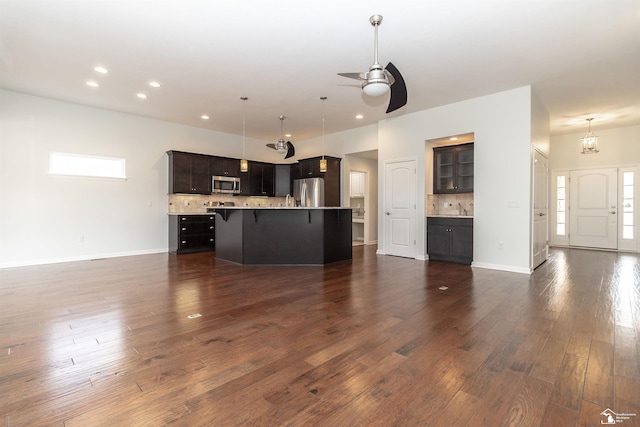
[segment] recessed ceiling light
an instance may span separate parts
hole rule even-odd
[[[452,137],[451,136],[450,141],[456,141],[459,139],[456,137]]]
[[[207,115],[203,115],[200,117],[204,120],[208,120],[211,118]]]
[[[354,117],[357,119],[362,119],[363,117],[363,115],[361,114],[359,114]]]
[[[100,85],[97,82],[93,81],[88,81],[85,83],[89,86],[93,87],[97,87]]]
[[[147,95],[143,93],[139,93],[136,95],[138,98],[145,99],[147,98]]]
[[[150,83],[149,81],[149,86],[156,88],[160,88],[161,84],[155,81],[151,81]]]
[[[291,134],[286,134],[284,135],[288,138],[292,136]]]
[[[105,68],[100,66],[98,66],[94,68],[95,71],[102,74],[107,74],[108,72],[109,71]]]

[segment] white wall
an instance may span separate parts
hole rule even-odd
[[[167,250],[168,223],[167,219],[168,165],[166,151],[172,149],[234,157],[242,157],[241,137],[63,102],[0,90],[0,267],[163,251]],[[52,151],[126,158],[127,181],[48,176],[49,155]],[[264,146],[265,141],[247,140],[247,156],[251,159],[278,162],[282,161],[282,156]]]
[[[583,132],[552,136],[550,154],[550,170],[558,170],[587,169],[605,167],[634,166],[640,164],[640,126],[633,126],[601,130],[592,124],[592,131],[599,136],[598,148],[600,153],[581,155],[581,138],[585,135],[587,128],[586,120]]]
[[[384,162],[396,159],[416,159],[418,167],[417,175],[421,177],[432,167],[425,164],[425,141],[451,135],[474,132],[475,136],[474,155],[474,266],[529,273],[530,234],[529,220],[530,216],[531,120],[531,89],[529,86],[401,116],[379,122],[379,185],[380,191],[379,218],[383,218]],[[417,256],[423,256],[426,252],[425,213],[425,180],[420,178],[417,182]],[[378,232],[379,249],[384,249],[383,221],[380,220]]]

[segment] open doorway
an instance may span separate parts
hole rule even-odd
[[[343,196],[343,206],[352,207],[352,233],[354,245],[372,245],[377,244],[378,221],[377,217],[378,205],[378,165],[377,160],[378,154],[377,150],[346,154],[344,164],[343,174],[344,178]]]

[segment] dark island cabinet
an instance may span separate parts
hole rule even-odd
[[[427,217],[427,251],[430,260],[436,260],[449,261],[467,264],[471,264],[473,257],[473,218],[439,217]]]
[[[256,162],[249,162],[249,167],[250,195],[255,196],[275,196],[275,165],[270,163]]]
[[[176,151],[168,151],[169,161],[169,193],[202,194],[211,194],[212,188],[212,184],[210,166],[210,157],[205,155],[195,154]]]
[[[433,147],[434,161],[434,193],[438,194],[449,193],[466,193],[473,192],[474,188],[474,147],[473,143],[470,143],[453,146]]]
[[[213,251],[215,247],[215,215],[169,215],[169,251],[179,253],[185,253],[209,251]]]
[[[240,159],[212,156],[208,156],[211,160],[211,170],[213,176],[220,176],[241,177],[240,166]]]

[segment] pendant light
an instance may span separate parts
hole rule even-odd
[[[590,125],[593,118],[586,118],[589,124],[588,131],[582,139],[581,137],[582,145],[582,154],[598,153],[599,151],[597,147],[598,140],[598,136],[594,134],[591,130]]]
[[[245,150],[246,128],[245,104],[248,99],[247,97],[246,97],[240,97],[243,102],[243,137],[242,148],[243,146],[242,158],[240,161],[240,171],[243,172],[248,172],[248,161],[245,156]]]
[[[328,97],[324,96],[320,98],[322,101],[323,108],[322,109],[322,149],[323,155],[322,153],[322,158],[320,161],[320,172],[327,172],[327,161],[324,156],[325,146],[324,142],[325,136],[325,121],[324,106],[324,102],[327,98]]]

